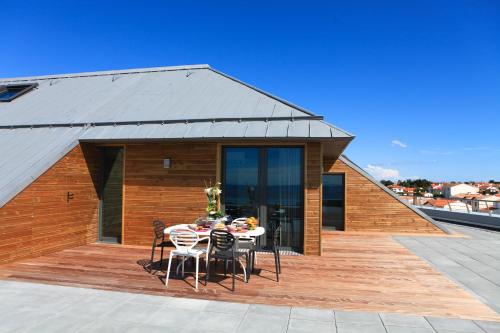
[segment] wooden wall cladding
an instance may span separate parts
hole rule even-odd
[[[321,222],[322,202],[321,186],[322,178],[322,154],[321,143],[309,143],[306,145],[305,164],[305,214],[304,237],[304,254],[309,255],[321,255],[321,236],[322,220]]]
[[[64,249],[95,242],[97,235],[98,201],[96,190],[96,166],[97,154],[94,148],[87,146],[77,146],[17,196],[0,209],[0,263],[10,262],[18,259],[38,256]],[[67,200],[67,192],[73,193],[73,199]]]
[[[169,143],[167,144],[129,144],[126,148],[124,191],[124,243],[136,245],[150,245],[152,238],[152,221],[157,218],[161,219],[168,225],[184,223],[192,223],[196,218],[205,214],[206,200],[204,192],[205,184],[215,183],[217,170],[217,143]],[[171,159],[171,169],[163,169],[163,161],[166,157]]]
[[[329,160],[325,160],[324,165],[324,171],[327,172],[345,173],[346,196],[345,201],[346,208],[345,213],[345,231],[372,231],[412,233],[444,233],[442,231],[379,187],[358,172],[339,160],[333,161]]]

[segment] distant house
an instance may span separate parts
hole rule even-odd
[[[454,197],[459,194],[474,194],[479,192],[479,189],[476,187],[471,185],[460,183],[462,184],[444,184],[443,187],[443,194],[445,198],[450,198]]]
[[[387,187],[395,193],[399,195],[403,194],[404,192],[404,187],[397,185],[390,185]]]
[[[404,187],[403,189],[403,193],[404,195],[413,196],[415,192],[415,188],[411,187]]]
[[[435,196],[441,196],[443,193],[443,185],[441,184],[433,183],[427,190],[428,192],[433,194]]]
[[[451,211],[462,212],[470,212],[473,210],[471,205],[460,201],[461,200],[441,199],[431,199],[426,202],[422,205],[424,206],[437,208],[448,209]]]
[[[484,184],[479,186],[479,192],[483,194],[495,194],[499,193],[499,189],[497,185],[491,184]]]
[[[475,193],[473,194],[457,194],[453,197],[458,199],[473,200],[482,200],[484,197],[485,196],[479,193]]]
[[[476,201],[472,202],[473,208],[476,211],[485,212],[500,213],[500,196],[492,195],[488,196],[482,196],[480,200],[482,201]]]

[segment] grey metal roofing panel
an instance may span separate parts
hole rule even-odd
[[[309,137],[309,129],[310,121],[291,121],[288,130],[288,137]]]
[[[331,133],[330,126],[320,121],[311,121],[310,124],[310,136],[313,137],[319,137],[323,138],[327,137],[331,137]]]
[[[268,122],[268,126],[266,134],[266,137],[271,138],[273,137],[286,138],[288,134],[288,130],[290,122],[291,121],[285,120],[281,120],[283,121],[272,121]]]
[[[39,129],[28,129],[0,130],[0,154],[3,163],[0,166],[0,207],[1,207],[52,166],[57,161],[78,144],[78,138],[84,129],[81,128],[43,128]],[[10,142],[10,144],[2,144],[5,142]],[[15,136],[15,141],[11,140]]]
[[[250,122],[246,122],[247,126],[247,128],[244,134],[244,137],[249,138],[265,138],[266,136],[267,131],[268,127],[268,122],[254,121],[248,121]]]
[[[198,122],[200,123],[195,123],[189,124],[188,129],[184,135],[184,138],[202,138],[206,137],[210,130],[213,124],[209,122]]]
[[[217,118],[242,117],[258,117],[309,116],[310,114],[297,107],[293,107],[279,99],[206,67],[190,69],[164,70],[160,69],[153,71],[147,69],[130,72],[125,71],[105,72],[107,74],[81,74],[54,76],[53,78],[30,78],[28,82],[37,82],[40,86],[12,102],[0,104],[0,126],[11,125],[51,124],[74,123],[82,122],[87,123],[131,121],[166,120]],[[25,78],[0,80],[0,84],[24,82]]]

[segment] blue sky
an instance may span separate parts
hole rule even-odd
[[[204,63],[325,116],[326,120],[355,134],[356,138],[346,152],[352,159],[379,177],[424,177],[436,180],[479,180],[500,179],[500,1],[309,1],[301,3],[258,1],[235,2],[155,1],[75,1],[60,2],[44,1],[5,2],[1,0],[2,18],[0,22],[4,35],[0,48],[0,77],[187,64]]]

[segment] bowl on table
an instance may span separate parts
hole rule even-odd
[[[226,227],[225,224],[221,223],[216,223],[218,224],[215,224],[213,228],[219,230],[221,230],[225,228]]]

